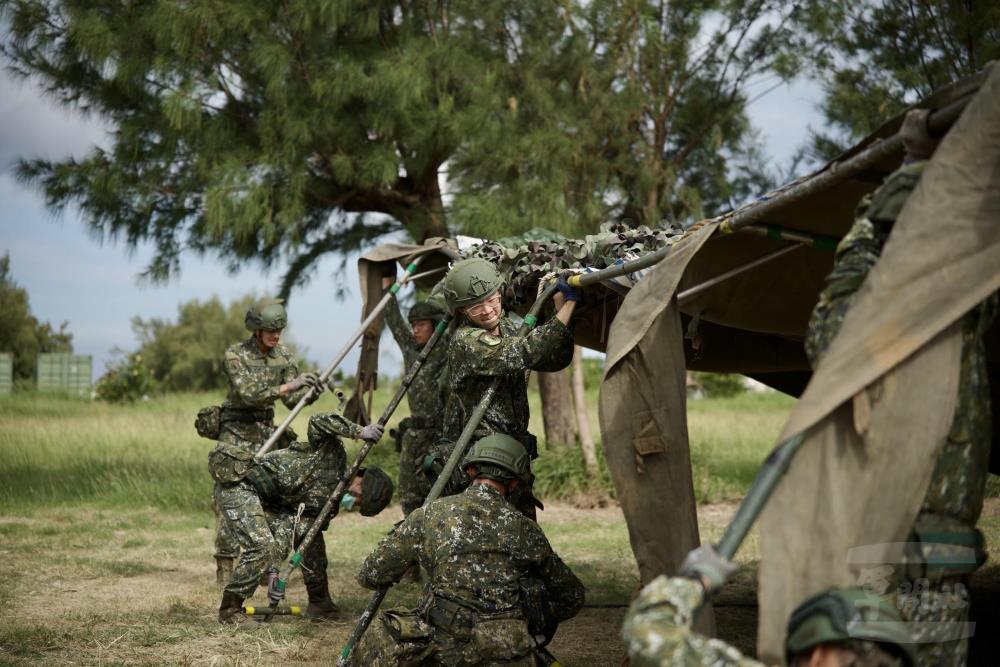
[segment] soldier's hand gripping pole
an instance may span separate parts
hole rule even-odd
[[[344,495],[376,441],[365,440],[351,464],[318,514],[310,529],[295,549],[286,566],[269,590],[270,609],[275,609],[283,598],[287,583],[294,571],[301,563],[304,554],[331,515],[335,515]],[[427,341],[377,422],[384,428],[401,401],[434,348],[453,320],[450,315],[437,324],[431,337]]]
[[[491,403],[497,390],[499,380],[494,380],[482,397],[471,414],[445,465],[425,499],[423,506],[427,505],[439,497],[457,465],[465,456],[470,443],[475,432]],[[370,624],[386,596],[388,588],[374,592],[345,645],[337,663],[337,667],[346,667],[349,663],[350,655]],[[533,304],[516,334],[519,338],[525,335],[535,326],[540,310],[557,290],[554,283],[545,288]]]
[[[682,565],[680,574],[701,580],[709,592],[719,589],[737,568],[731,562],[738,549],[766,504],[770,496],[786,472],[792,459],[804,442],[804,434],[800,433],[780,443],[766,459],[753,484],[717,545],[703,545],[689,552]]]
[[[271,449],[294,419],[313,398],[323,393],[325,384],[336,369],[368,328],[396,295],[402,285],[413,280],[415,270],[428,254],[423,254],[411,260],[399,282],[394,283],[341,349],[335,358],[320,374],[318,386],[311,388],[299,401],[256,453],[255,457],[259,459]],[[421,277],[445,271],[446,267],[419,274]]]

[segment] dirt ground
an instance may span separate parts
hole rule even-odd
[[[349,617],[344,622],[320,624],[286,616],[261,629],[246,630],[220,626],[215,620],[220,594],[215,585],[210,518],[145,510],[47,509],[16,516],[0,514],[0,552],[8,574],[0,591],[0,664],[152,664],[207,665],[332,664],[369,595],[352,580],[362,558],[401,515],[397,508],[371,520],[351,514],[337,518],[327,535],[333,595]],[[555,548],[588,585],[588,607],[576,618],[562,626],[550,649],[564,665],[620,665],[624,651],[618,635],[626,604],[637,587],[637,576],[620,510],[614,506],[583,509],[555,503],[542,514],[541,521]],[[719,636],[746,650],[752,650],[756,618],[755,582],[751,572],[756,553],[756,538],[751,538],[739,560],[746,566],[716,601]],[[974,613],[985,628],[996,627],[1000,597],[1000,567],[986,567],[976,578]],[[704,538],[716,538],[735,510],[735,504],[705,505],[699,510]],[[420,592],[415,584],[403,584],[390,594],[389,607],[414,604]],[[300,577],[294,578],[288,596],[290,603],[306,603]],[[1000,516],[1000,501],[991,500],[983,517],[996,522]],[[979,657],[994,656],[993,647],[980,642]],[[984,632],[976,635],[991,640],[996,633]]]

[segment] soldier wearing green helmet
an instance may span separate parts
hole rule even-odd
[[[443,292],[452,313],[462,320],[449,349],[448,365],[442,390],[445,394],[442,436],[451,442],[458,439],[468,418],[483,395],[495,381],[499,386],[475,434],[481,438],[496,432],[507,434],[524,443],[531,457],[537,457],[536,439],[528,430],[529,414],[526,370],[554,372],[565,368],[573,358],[573,338],[570,325],[576,303],[581,299],[581,292],[560,279],[559,290],[553,297],[556,315],[521,338],[516,336],[517,326],[503,311],[500,291],[503,283],[495,265],[483,259],[473,258],[457,262],[445,277]],[[525,512],[533,516],[533,506],[525,506]]]
[[[210,467],[233,456],[239,457],[254,453],[274,431],[274,402],[279,399],[291,409],[318,380],[314,373],[299,373],[292,352],[279,342],[288,317],[281,299],[268,298],[252,304],[245,315],[245,325],[252,335],[247,339],[230,347],[225,353],[223,366],[228,382],[227,396],[221,407],[218,444],[210,455]],[[228,582],[241,546],[238,535],[222,516],[218,503],[213,502],[217,520],[215,542],[216,574],[218,583],[223,586]],[[294,434],[290,434],[288,441],[294,441]],[[218,497],[218,487],[213,497]]]
[[[432,350],[407,392],[410,416],[402,420],[397,427],[397,448],[400,454],[399,499],[405,516],[420,506],[430,489],[430,485],[424,475],[420,474],[420,466],[436,441],[441,430],[442,398],[438,384],[446,363],[451,336],[447,330]],[[405,322],[396,299],[390,300],[384,312],[387,325],[403,356],[404,368],[411,367],[432,335],[436,326],[447,316],[446,306],[441,298],[433,295],[429,298],[416,302],[410,309]],[[390,288],[395,279],[391,276],[385,276],[382,283],[384,289]]]
[[[242,611],[242,602],[252,595],[269,566],[276,566],[306,534],[320,510],[345,474],[347,457],[340,437],[360,439],[376,436],[378,430],[353,424],[334,411],[315,415],[309,419],[308,442],[296,442],[285,448],[269,452],[258,462],[251,456],[244,461],[230,460],[229,465],[222,463],[214,470],[221,478],[219,501],[231,526],[240,537],[243,550],[231,580],[224,589],[218,620],[223,623],[254,624]],[[314,619],[329,620],[339,618],[339,610],[331,598],[328,585],[326,547],[320,532],[303,554],[303,575],[309,599],[307,614]],[[341,505],[342,509],[359,508],[363,516],[374,516],[389,503],[393,490],[391,479],[380,469],[372,467],[363,470],[354,478]]]
[[[585,591],[579,579],[556,555],[538,524],[527,518],[509,502],[527,477],[530,457],[519,440],[499,432],[477,442],[462,465],[473,481],[463,493],[436,500],[412,512],[366,559],[357,578],[361,586],[379,590],[396,582],[417,562],[430,577],[420,604],[415,610],[392,610],[379,614],[352,654],[353,664],[536,665],[536,651],[552,638],[559,623],[575,616],[583,606]]]
[[[882,596],[859,588],[840,588],[817,594],[799,605],[789,619],[786,637],[786,661],[790,667],[842,667],[913,667],[917,664],[911,636],[897,609]],[[694,617],[705,600],[706,591],[716,587],[703,576],[668,577],[661,575],[644,588],[631,606],[622,629],[622,636],[628,647],[630,664],[634,667],[671,667],[675,665],[726,667],[764,667],[762,663],[745,656],[723,641],[696,634],[691,628]]]

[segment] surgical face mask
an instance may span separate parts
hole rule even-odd
[[[342,497],[340,504],[341,509],[349,512],[354,510],[356,503],[356,498],[350,493],[345,493]]]

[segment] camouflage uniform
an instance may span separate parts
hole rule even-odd
[[[902,574],[897,603],[906,620],[915,623],[912,630],[919,643],[919,658],[922,665],[965,665],[969,639],[960,637],[969,612],[968,577],[985,559],[982,536],[975,526],[982,509],[992,433],[991,411],[983,336],[993,319],[996,303],[995,295],[962,318],[963,338],[958,397],[953,423],[936,465],[910,540],[919,543],[922,554],[915,554]],[[807,353],[814,367],[840,328],[862,282],[878,260],[897,216],[918,182],[926,161],[905,166],[890,176],[873,195],[862,200],[854,226],[838,246],[834,268],[811,319],[806,342]]]
[[[533,634],[538,632],[538,610],[543,610],[551,635],[555,624],[576,616],[584,601],[584,585],[552,550],[540,527],[520,514],[499,492],[486,484],[475,484],[459,495],[441,499],[413,512],[366,557],[358,576],[360,585],[373,589],[385,588],[398,580],[417,561],[430,576],[421,605],[413,612],[383,612],[372,624],[353,654],[354,665],[399,664],[400,658],[446,665],[532,664]]]
[[[281,385],[289,382],[299,374],[294,359],[287,347],[279,344],[265,356],[260,350],[254,336],[230,347],[225,353],[224,368],[229,384],[228,394],[222,406],[222,421],[218,444],[212,454],[218,455],[219,448],[230,446],[253,454],[274,431],[273,416],[273,402],[280,398],[287,407],[292,408],[308,390],[308,386],[287,396],[279,396],[278,391]],[[216,517],[215,557],[220,558],[237,558],[242,539],[222,517],[222,508],[218,503],[219,491],[217,484],[213,498],[213,507]]]
[[[573,354],[573,337],[571,331],[555,317],[520,338],[516,337],[517,325],[506,316],[500,319],[500,336],[495,336],[485,330],[466,324],[458,329],[450,346],[446,375],[443,435],[451,441],[457,440],[475,407],[495,379],[499,381],[499,387],[474,436],[478,439],[496,432],[508,434],[524,443],[533,459],[537,454],[534,438],[528,433],[529,409],[527,394],[527,370],[556,372],[570,364]]]
[[[450,336],[447,332],[441,336],[406,393],[411,415],[400,422],[399,427],[401,442],[399,484],[399,498],[405,516],[421,505],[431,488],[425,476],[419,473],[421,464],[434,445],[441,430],[441,417],[443,410],[439,382],[447,360]],[[385,311],[386,322],[397,344],[403,353],[404,367],[410,369],[423,348],[415,342],[409,323],[404,320],[396,300],[391,299]]]
[[[285,449],[270,452],[261,459],[259,471],[249,476],[249,481],[255,486],[264,508],[269,529],[273,535],[277,557],[275,563],[284,560],[311,528],[313,521],[346,472],[346,453],[339,437],[332,437],[321,443],[296,443]],[[302,569],[303,577],[311,603],[329,597],[326,547],[322,530],[303,553]],[[311,423],[322,422],[322,430],[327,433],[356,439],[360,433],[360,427],[333,412],[316,415],[311,418]],[[300,520],[295,519],[300,505],[304,507]]]
[[[704,599],[704,590],[701,584],[691,579],[679,577],[669,578],[661,575],[646,586],[630,608],[620,634],[627,645],[630,665],[634,667],[652,667],[680,665],[701,665],[717,667],[761,667],[762,663],[742,655],[737,649],[718,639],[706,637],[692,631],[693,618]]]

